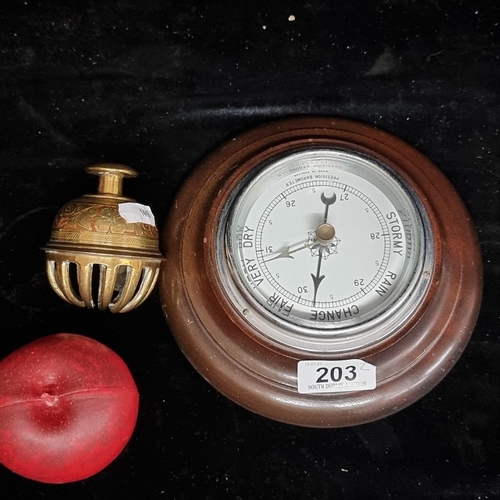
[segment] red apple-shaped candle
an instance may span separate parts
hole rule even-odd
[[[116,458],[130,439],[136,423],[138,410],[138,392],[130,371],[118,355],[97,341],[76,334],[56,334],[38,340],[19,349],[0,362],[0,462],[13,471],[28,478],[47,483],[64,483],[84,479],[100,471]]]

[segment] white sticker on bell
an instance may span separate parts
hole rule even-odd
[[[119,214],[125,219],[127,223],[137,223],[139,222],[155,226],[155,219],[150,207],[139,203],[128,202],[126,203],[120,203],[118,206]]]
[[[304,360],[298,362],[297,370],[298,392],[302,394],[336,393],[370,390],[376,389],[376,366],[359,359],[353,359],[349,360],[338,360],[334,361],[326,360]]]

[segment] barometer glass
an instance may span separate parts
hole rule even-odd
[[[350,349],[368,345],[390,335],[403,323],[419,304],[428,283],[433,263],[432,240],[425,213],[415,196],[398,175],[383,163],[355,152],[338,149],[302,149],[275,159],[256,169],[240,183],[226,204],[218,231],[218,263],[222,283],[230,300],[243,317],[264,335],[287,345],[311,350]]]

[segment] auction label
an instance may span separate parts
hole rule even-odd
[[[297,370],[298,392],[302,394],[333,393],[372,390],[376,388],[376,366],[359,359],[354,359],[350,360],[338,360],[334,361],[322,360],[304,360],[298,362]]]
[[[144,223],[150,225],[155,225],[155,219],[153,214],[149,206],[144,205],[137,203],[129,202],[124,203],[120,203],[118,206],[119,214],[125,219],[127,223]]]

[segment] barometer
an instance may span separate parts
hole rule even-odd
[[[452,186],[432,163],[411,146],[384,131],[352,121],[322,117],[289,119],[268,124],[243,134],[217,149],[191,174],[175,200],[164,231],[166,259],[161,272],[161,295],[164,311],[175,338],[192,364],[213,386],[234,401],[255,412],[283,422],[312,427],[336,427],[354,425],[382,418],[411,404],[435,386],[453,366],[468,341],[478,313],[481,294],[481,263],[477,240],[468,213]]]

